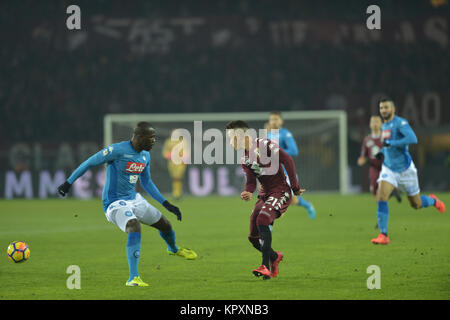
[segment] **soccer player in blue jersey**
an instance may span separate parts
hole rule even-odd
[[[299,153],[297,145],[295,140],[291,132],[287,129],[282,127],[283,125],[283,119],[280,111],[272,111],[269,117],[267,138],[273,140],[280,145],[280,146],[286,153],[292,157],[297,156]],[[315,207],[311,203],[307,201],[301,196],[296,196],[292,198],[292,204],[301,206],[305,208],[308,214],[309,218],[314,219],[316,215]],[[278,139],[270,130],[278,130]],[[289,178],[284,167],[286,178],[289,185],[290,185]]]
[[[395,106],[392,100],[385,99],[379,102],[380,114],[383,119],[382,131],[383,147],[380,153],[376,157],[382,159],[381,152],[384,155],[384,160],[382,164],[382,169],[378,178],[379,186],[377,194],[377,219],[380,232],[379,236],[370,241],[374,244],[380,244],[387,245],[390,241],[388,237],[388,219],[389,215],[388,200],[390,195],[395,188],[400,188],[407,194],[410,205],[416,209],[420,209],[433,206],[441,213],[445,213],[445,204],[434,195],[426,196],[420,195],[420,191],[418,179],[417,170],[408,151],[409,145],[418,143],[417,137],[406,119],[400,117],[395,115]]]
[[[103,207],[107,220],[114,224],[129,235],[126,249],[129,267],[129,278],[125,285],[130,286],[148,286],[138,275],[138,263],[140,254],[141,232],[141,223],[151,226],[159,230],[159,234],[167,244],[169,254],[183,257],[187,259],[197,259],[197,254],[190,249],[177,247],[175,234],[169,221],[162,215],[160,211],[145,200],[135,189],[138,179],[147,193],[160,203],[169,211],[176,215],[180,222],[182,218],[180,210],[165,199],[152,181],[150,173],[150,150],[155,142],[155,131],[148,122],[139,122],[134,130],[131,140],[117,143],[107,147],[92,156],[80,165],[64,183],[58,187],[59,194],[64,197],[68,192],[73,183],[89,169],[97,165],[106,164],[106,180],[102,195]]]

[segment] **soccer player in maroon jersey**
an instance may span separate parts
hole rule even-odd
[[[258,200],[255,205],[250,218],[250,234],[248,238],[254,247],[262,253],[262,263],[260,267],[252,271],[255,276],[263,276],[264,280],[276,277],[278,273],[278,266],[283,258],[283,253],[272,250],[272,236],[271,231],[274,220],[280,217],[287,209],[291,201],[291,188],[294,195],[301,195],[305,190],[300,188],[297,179],[295,165],[291,157],[276,144],[270,140],[262,138],[252,138],[248,133],[249,128],[246,122],[239,120],[229,122],[226,126],[228,136],[231,144],[235,150],[244,150],[241,162],[246,178],[246,184],[244,190],[241,194],[241,198],[246,201],[250,201],[253,193],[256,189],[256,180],[260,182],[261,186],[258,196]],[[291,182],[291,187],[286,181],[282,165],[284,166]]]
[[[370,124],[369,124],[371,132],[368,136],[365,137],[362,143],[361,154],[357,161],[358,166],[363,166],[368,160],[370,165],[369,171],[370,187],[371,193],[376,196],[378,188],[378,184],[377,180],[381,171],[382,162],[382,157],[380,153],[383,146],[383,141],[381,135],[381,131],[382,121],[380,116],[375,115],[370,118]],[[401,197],[396,189],[395,188],[391,196],[394,195],[399,203],[401,201]]]

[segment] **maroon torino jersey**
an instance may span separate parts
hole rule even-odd
[[[300,189],[296,174],[295,165],[291,157],[274,142],[270,140],[261,138],[258,138],[252,141],[252,145],[249,150],[245,150],[244,156],[242,159],[242,167],[246,176],[246,184],[244,190],[253,193],[256,188],[256,178],[260,182],[261,186],[259,193],[262,196],[268,194],[279,192],[290,192],[291,187],[287,184],[286,179],[282,165],[284,166],[288,174],[289,179],[291,183],[292,189],[295,192]],[[267,162],[267,157],[274,156],[274,157],[279,156],[279,160],[278,169],[275,174],[268,175],[264,173],[270,165],[270,163],[265,164],[261,164],[260,153],[265,151],[267,154],[266,159],[263,159],[263,162]]]
[[[376,168],[377,170],[381,170],[382,160],[377,160],[375,156],[376,156],[376,154],[380,152],[383,146],[381,135],[375,136],[374,136],[370,134],[369,135],[365,137],[362,144],[361,155],[361,156],[366,157],[368,158],[370,162],[370,166]]]

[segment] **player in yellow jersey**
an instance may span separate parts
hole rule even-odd
[[[179,200],[183,193],[183,183],[182,181],[186,170],[186,166],[185,162],[189,157],[189,152],[187,143],[180,136],[179,140],[172,140],[172,136],[177,133],[176,130],[178,129],[174,129],[170,137],[166,139],[164,144],[162,153],[164,158],[168,161],[168,169],[170,176],[172,180],[172,195],[174,199]],[[173,158],[172,152],[175,147],[179,150],[178,157],[184,161],[181,162]]]

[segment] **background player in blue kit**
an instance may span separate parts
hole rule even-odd
[[[139,179],[144,190],[168,210],[176,215],[180,222],[182,218],[179,208],[169,203],[161,194],[151,179],[150,170],[150,155],[149,151],[155,143],[155,130],[146,122],[140,122],[134,130],[131,140],[113,144],[95,154],[81,164],[63,184],[58,187],[59,194],[65,196],[69,191],[71,185],[91,167],[106,163],[106,180],[102,196],[103,206],[107,220],[113,223],[123,231],[128,233],[128,240],[126,248],[130,274],[126,286],[149,286],[138,276],[138,264],[140,253],[141,234],[140,223],[146,224],[158,229],[161,236],[167,244],[169,254],[180,256],[189,259],[197,259],[197,254],[189,249],[177,247],[175,234],[169,221],[162,215],[160,211],[146,201],[135,189],[136,184]]]
[[[395,106],[392,100],[381,100],[379,106],[380,110],[380,114],[384,121],[382,128],[383,149],[384,159],[378,180],[379,184],[377,195],[377,219],[380,232],[379,236],[370,241],[375,244],[389,244],[388,231],[388,219],[389,215],[388,200],[390,195],[395,188],[399,188],[406,192],[410,204],[413,208],[418,209],[434,206],[441,213],[445,213],[445,204],[434,195],[426,196],[420,195],[417,171],[408,150],[409,144],[416,144],[418,140],[407,120],[395,115]],[[378,153],[376,158],[381,158],[382,154]]]
[[[280,146],[286,153],[292,157],[297,156],[299,153],[297,145],[295,140],[291,132],[287,129],[282,127],[283,125],[283,119],[280,111],[272,111],[269,117],[267,138],[273,140],[280,145]],[[316,215],[315,207],[311,203],[307,201],[301,196],[294,196],[292,199],[292,204],[301,206],[305,208],[310,218],[314,219]],[[278,140],[269,130],[278,130]],[[288,184],[290,183],[288,176],[284,167],[283,166]]]

